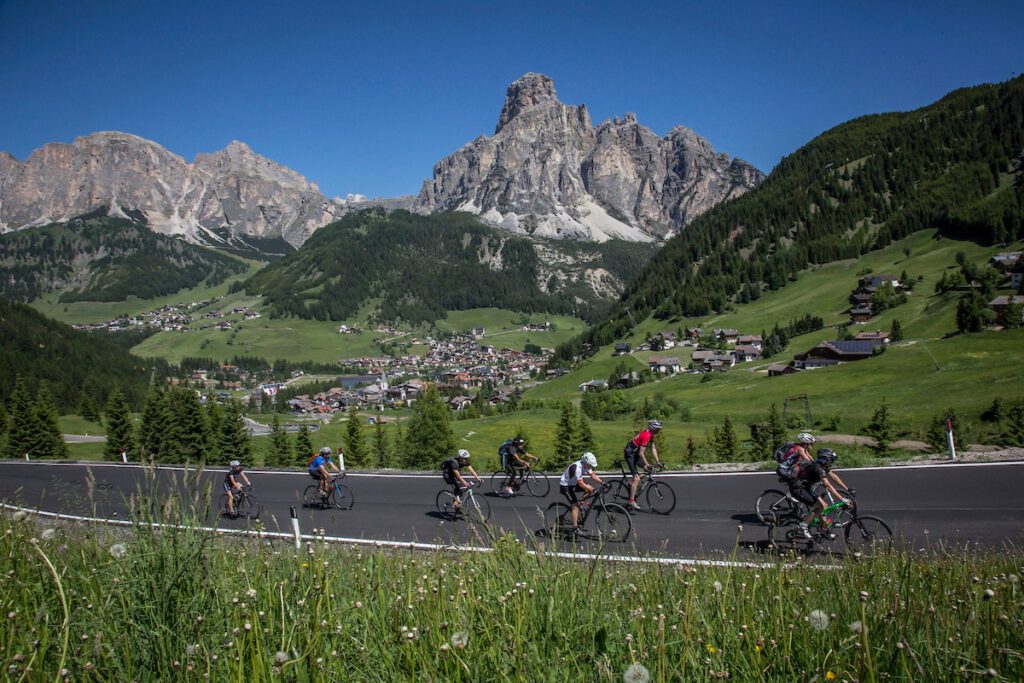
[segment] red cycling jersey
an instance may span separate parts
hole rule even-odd
[[[653,438],[653,436],[650,430],[646,430],[639,433],[633,440],[633,444],[638,447],[646,446],[650,444]]]

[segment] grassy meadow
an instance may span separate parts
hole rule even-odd
[[[490,553],[410,551],[309,542],[297,551],[290,542],[213,536],[191,531],[156,531],[143,524],[130,529],[62,525],[8,512],[0,513],[0,605],[7,616],[0,628],[0,645],[7,680],[142,681],[258,680],[305,681],[712,681],[716,680],[803,681],[1019,681],[1024,675],[1024,594],[1018,582],[1024,566],[1020,555],[979,556],[940,549],[848,560],[833,569],[768,561],[761,567],[634,564],[601,560],[575,561],[537,553],[510,537],[491,537],[485,528],[480,542],[494,548]],[[179,519],[170,507],[164,519]]]

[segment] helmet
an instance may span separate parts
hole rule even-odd
[[[235,468],[242,466],[241,465],[240,461],[236,460],[232,460],[228,463],[230,467]]]
[[[524,438],[520,436],[517,436],[513,439],[513,443],[518,446],[523,446],[526,442]]]
[[[596,468],[597,464],[597,459],[595,455],[591,452],[585,452],[582,456],[581,460],[587,465],[592,468]]]
[[[460,449],[457,456],[459,459],[466,460],[470,460],[470,452],[465,449]]]
[[[662,426],[660,421],[656,419],[653,419],[648,421],[648,429],[656,431],[661,430]]]
[[[796,436],[796,440],[798,444],[803,444],[805,445],[814,444],[816,440],[814,436],[809,433],[805,432],[801,432]]]
[[[325,446],[320,449],[319,453],[325,456],[329,456],[333,453],[330,447]]]
[[[816,455],[816,461],[824,465],[830,465],[835,462],[838,456],[834,450],[827,448],[822,448],[817,450]]]

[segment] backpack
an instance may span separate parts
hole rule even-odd
[[[779,464],[776,469],[776,473],[780,481],[788,483],[794,481],[797,477],[799,473],[799,454],[796,450],[795,444],[789,442],[781,444],[774,452],[773,456]]]

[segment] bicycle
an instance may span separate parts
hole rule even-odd
[[[795,500],[796,505],[768,527],[768,538],[769,546],[779,551],[808,553],[814,546],[836,539],[838,530],[842,529],[845,543],[848,548],[862,554],[886,553],[893,548],[893,533],[887,523],[878,517],[858,515],[855,509],[840,501],[827,505],[821,513],[816,513],[808,527],[811,538],[805,537],[799,525],[806,517],[808,507]],[[834,520],[849,515],[849,521],[842,526],[837,525]]]
[[[769,489],[762,492],[757,499],[755,505],[755,512],[758,519],[762,524],[768,525],[775,523],[784,515],[793,511],[797,503],[788,492],[777,489]],[[827,505],[833,504],[839,501],[822,484],[816,483],[814,489],[815,495],[824,497]],[[856,514],[857,506],[854,493],[846,489],[837,487],[838,493],[849,501],[849,512]],[[851,515],[845,515],[834,521],[834,525],[845,526],[852,520]]]
[[[506,491],[510,484],[517,493],[525,485],[530,494],[536,497],[545,497],[550,491],[550,480],[542,473],[537,472],[531,467],[526,468],[516,468],[516,474],[513,478],[504,470],[495,471],[490,478],[490,487],[494,494],[501,496],[510,496]]]
[[[435,501],[437,512],[448,521],[455,521],[461,517],[474,522],[483,523],[487,521],[490,515],[490,506],[485,497],[474,495],[473,489],[482,485],[478,482],[462,490],[460,505],[455,505],[455,496],[451,489],[443,489],[437,493]]]
[[[594,492],[584,497],[580,502],[578,535],[587,538],[595,538],[612,542],[623,543],[630,537],[632,529],[632,520],[626,509],[621,504],[605,501],[605,497],[613,485],[610,481],[596,488]],[[545,529],[551,538],[564,537],[573,533],[571,506],[564,502],[554,502],[548,506],[544,513]]]
[[[642,511],[665,515],[670,514],[676,506],[676,494],[670,485],[662,481],[655,481],[655,468],[647,467],[640,476],[640,483],[637,489],[635,500]],[[622,477],[611,481],[611,490],[613,498],[624,505],[630,498],[632,475],[625,467],[623,461],[619,460],[612,464],[619,466]],[[663,471],[665,465],[661,465],[657,471]],[[642,499],[644,504],[639,504]]]
[[[346,476],[343,472],[328,479],[326,487],[326,495],[322,495],[318,484],[311,484],[305,489],[303,497],[303,507],[310,508],[324,509],[333,508],[341,510],[347,510],[352,508],[354,504],[354,495],[350,488],[339,481]]]
[[[258,519],[261,512],[261,506],[255,499],[252,493],[253,487],[249,485],[240,490],[234,489],[229,492],[225,492],[225,499],[221,511],[223,516],[232,516],[228,508],[226,496],[231,495],[234,497],[233,502],[234,518]]]

